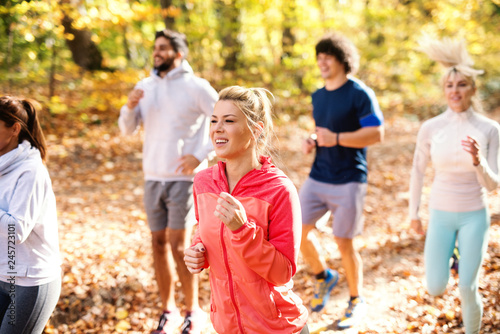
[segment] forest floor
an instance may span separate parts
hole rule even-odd
[[[91,116],[88,123],[58,119],[52,119],[52,128],[47,130],[50,154],[49,168],[58,202],[60,241],[63,263],[63,285],[60,300],[44,333],[147,333],[156,327],[161,308],[158,292],[153,276],[150,236],[142,203],[143,191],[143,176],[141,168],[141,133],[128,137],[120,137],[116,123],[117,115]],[[363,236],[355,240],[364,261],[364,294],[369,306],[369,312],[365,322],[358,327],[344,331],[335,331],[335,322],[341,315],[347,305],[348,293],[338,251],[332,238],[330,224],[319,226],[317,236],[329,265],[341,272],[341,278],[324,311],[310,315],[308,322],[311,333],[365,333],[369,334],[410,333],[463,333],[456,276],[451,276],[447,292],[441,297],[431,297],[426,291],[424,284],[423,253],[424,237],[410,234],[407,214],[409,177],[415,139],[420,123],[406,118],[397,117],[386,120],[386,140],[369,148],[369,184],[365,210],[365,228]],[[500,195],[496,192],[490,195],[492,219],[488,251],[484,261],[480,281],[480,292],[483,298],[484,310],[482,333],[500,333]],[[313,156],[305,157],[300,153],[301,141],[307,134],[311,124],[300,118],[297,122],[281,122],[277,130],[279,141],[280,166],[299,188],[308,175]],[[313,284],[304,261],[299,257],[299,269],[294,279],[296,292],[308,306],[313,294]],[[203,309],[209,311],[209,287],[207,271],[200,274],[200,302]],[[429,192],[430,179],[429,174],[424,191],[424,206]],[[176,296],[181,306],[183,297],[177,282]],[[209,323],[203,333],[215,333]],[[500,112],[490,116],[500,121]]]

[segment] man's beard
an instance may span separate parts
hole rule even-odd
[[[158,73],[164,72],[169,70],[173,64],[174,60],[174,58],[167,58],[165,61],[158,66],[154,66],[154,68],[157,72]]]

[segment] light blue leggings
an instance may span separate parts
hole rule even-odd
[[[462,304],[462,313],[466,334],[478,334],[480,329],[483,310],[482,302],[478,290],[478,278],[483,258],[487,248],[488,240],[488,231],[490,224],[490,217],[487,209],[468,212],[449,212],[431,209],[430,214],[430,220],[425,243],[425,267],[428,291],[432,295],[436,296],[444,293],[449,279],[450,271],[449,262],[453,252],[457,237],[460,256],[458,269],[459,273],[459,288]]]

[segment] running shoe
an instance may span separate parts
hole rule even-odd
[[[331,292],[338,282],[339,276],[338,272],[334,270],[328,268],[326,271],[326,279],[320,279],[316,281],[314,297],[311,302],[311,310],[314,312],[320,312],[324,307],[328,301]]]
[[[164,311],[160,317],[159,324],[156,330],[152,331],[151,334],[168,334],[172,333],[177,330],[182,323],[182,318],[178,309],[175,309],[175,311]]]
[[[337,326],[340,329],[346,329],[354,326],[360,323],[365,316],[367,312],[367,305],[362,297],[358,297],[349,302],[349,304],[343,317],[339,322]]]
[[[458,269],[460,256],[458,249],[458,248],[455,247],[451,260],[451,264],[450,268],[453,273],[458,273]]]
[[[207,319],[207,315],[202,309],[197,309],[187,313],[183,323],[181,327],[181,334],[200,334],[202,330],[205,326]]]

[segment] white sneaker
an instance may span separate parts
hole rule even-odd
[[[177,330],[181,324],[182,324],[183,320],[177,307],[175,310],[163,312],[160,317],[159,324],[156,330],[152,331],[151,334],[164,334],[171,333]]]
[[[346,310],[344,317],[340,321],[337,326],[340,329],[346,329],[355,326],[361,322],[365,316],[367,312],[367,305],[362,297],[357,297],[357,298],[349,302],[348,308]]]
[[[198,308],[188,313],[184,319],[184,322],[181,327],[181,334],[200,334],[204,328],[206,324],[207,319],[207,315],[204,311]]]

